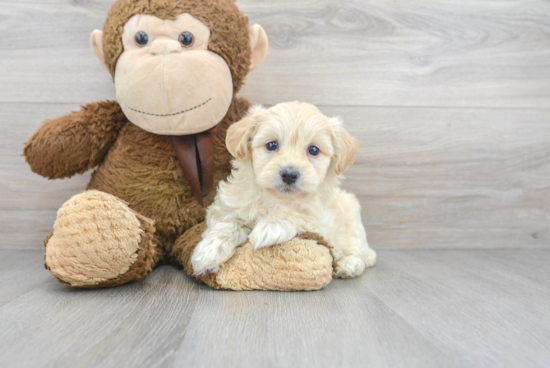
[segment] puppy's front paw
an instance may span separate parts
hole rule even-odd
[[[283,243],[292,239],[297,235],[297,231],[290,222],[283,220],[284,221],[271,222],[259,221],[249,235],[249,240],[253,247],[256,249]]]
[[[372,249],[369,249],[367,252],[366,259],[365,257],[366,267],[370,267],[374,266],[376,262],[377,256],[376,252]]]
[[[340,278],[353,278],[359,276],[365,269],[366,265],[364,260],[357,256],[345,256],[337,261],[337,267],[334,276]]]
[[[191,258],[191,262],[193,267],[193,275],[199,275],[207,273],[205,272],[215,273],[219,271],[220,266],[225,262],[233,255],[235,248],[229,241],[223,239],[212,237],[208,237],[202,240],[196,247]]]

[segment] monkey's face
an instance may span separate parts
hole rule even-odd
[[[233,98],[233,84],[230,70],[224,59],[208,49],[210,30],[205,24],[188,14],[180,14],[176,20],[163,20],[154,16],[141,14],[134,16],[125,24],[122,39],[124,51],[118,60],[116,67],[115,80],[117,99],[128,119],[143,129],[156,134],[171,135],[187,135],[202,132],[211,128],[220,122],[227,112]]]
[[[232,104],[234,94],[240,87],[246,74],[260,64],[266,55],[268,47],[267,37],[261,26],[255,24],[248,28],[248,19],[241,13],[233,0],[224,1],[214,0],[116,0],[104,25],[105,39],[101,30],[93,31],[90,41],[95,54],[114,77],[118,102],[129,121],[151,133],[172,136],[174,153],[194,196],[200,204],[214,185],[214,144],[215,130],[210,130],[223,120]]]

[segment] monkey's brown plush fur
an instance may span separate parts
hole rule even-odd
[[[114,286],[144,277],[159,262],[182,264],[189,274],[193,272],[189,260],[204,228],[205,209],[196,201],[179,165],[170,136],[157,135],[146,131],[128,121],[119,104],[113,100],[84,105],[81,110],[45,123],[26,143],[24,154],[33,172],[51,179],[67,178],[96,167],[86,191],[72,198],[60,210],[53,231],[44,241],[46,266],[59,281],[70,286],[90,288]],[[109,13],[104,29],[103,47],[106,65],[114,78],[117,60],[124,50],[120,39],[124,25],[134,14],[149,14],[164,19],[173,19],[180,14],[188,13],[208,26],[211,31],[208,49],[220,55],[228,64],[233,79],[234,89],[233,101],[214,136],[214,186],[230,174],[230,156],[224,144],[228,126],[243,117],[250,105],[245,99],[235,97],[249,69],[251,52],[247,29],[248,21],[231,0],[118,0]],[[330,282],[332,275],[332,258],[328,245],[315,235],[309,233],[282,245],[270,247],[255,253],[245,245],[218,274],[204,276],[200,279],[213,287],[239,290],[250,289],[305,290],[318,289]],[[213,201],[215,191],[204,198],[205,207]]]
[[[110,193],[131,204],[132,208],[141,214],[154,220],[157,232],[156,239],[167,256],[175,240],[186,230],[204,220],[205,211],[193,197],[189,186],[183,177],[175,155],[170,137],[151,134],[128,122],[121,130],[118,138],[101,165],[93,175],[88,187]],[[228,113],[220,125],[220,130],[214,139],[215,145],[215,183],[226,178],[230,171],[230,156],[225,146],[225,134],[229,125],[242,117],[249,107],[248,101],[241,99],[235,99]],[[215,195],[214,191],[205,198],[205,206],[209,206]]]
[[[153,241],[156,245],[153,263],[142,265],[148,271],[160,260],[171,263],[176,260],[169,257],[174,243],[187,229],[204,221],[205,209],[196,202],[178,164],[170,137],[149,133],[127,121],[118,104],[113,101],[87,104],[81,110],[45,123],[26,144],[24,154],[33,171],[48,178],[60,178],[69,177],[99,165],[86,189],[102,191],[113,195],[129,204],[130,208],[138,214],[154,221],[154,229],[151,225],[143,229],[145,234],[154,232]],[[215,184],[230,174],[230,156],[225,146],[225,136],[228,126],[243,117],[251,103],[238,97],[232,104],[215,137]],[[98,287],[115,285],[129,281],[126,274],[115,279],[93,284]],[[215,195],[215,191],[205,197],[205,207],[211,203]],[[72,282],[73,286],[87,286]],[[69,281],[61,279],[65,284]]]
[[[83,173],[100,164],[116,140],[127,120],[120,107],[115,101],[107,101],[87,104],[81,110],[45,123],[29,140],[24,149],[24,154],[33,172],[50,179],[66,178]]]

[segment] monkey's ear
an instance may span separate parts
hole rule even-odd
[[[108,69],[105,62],[103,48],[103,32],[99,30],[94,30],[91,35],[90,40],[90,44],[96,56],[100,62],[102,66]]]
[[[336,169],[336,174],[340,175],[352,165],[358,153],[359,148],[357,139],[353,138],[341,125],[341,121],[337,118],[330,118],[331,121],[335,130],[335,138],[336,148],[335,152],[336,164],[335,171]]]
[[[228,129],[226,137],[226,146],[230,154],[238,160],[243,160],[247,156],[249,147],[248,146],[250,136],[250,132],[253,124],[249,117],[246,117],[238,122],[231,125]]]
[[[265,57],[267,53],[268,49],[268,39],[266,34],[262,27],[258,24],[255,24],[249,28],[249,35],[251,51],[251,59],[250,72],[256,68],[261,64]]]

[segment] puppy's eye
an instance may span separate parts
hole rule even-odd
[[[311,154],[313,156],[317,156],[320,152],[319,148],[315,146],[310,146],[308,149],[309,154]]]
[[[148,44],[148,40],[149,41],[147,33],[143,32],[144,31],[140,31],[136,33],[135,37],[135,41],[138,46],[142,47]]]
[[[194,35],[189,32],[183,32],[179,37],[179,41],[183,47],[189,48],[190,47],[194,44]]]
[[[278,146],[278,142],[274,141],[273,141],[266,144],[266,149],[269,151],[273,151],[277,150]]]

